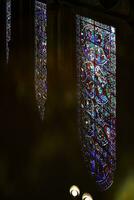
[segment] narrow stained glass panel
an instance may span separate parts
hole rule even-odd
[[[47,11],[46,4],[38,1],[35,1],[35,90],[37,103],[41,118],[43,121],[45,109],[45,105],[47,98],[47,29]]]
[[[9,46],[11,39],[11,0],[7,0],[6,3],[6,61],[8,65],[9,58],[9,54],[10,50]]]
[[[97,184],[101,190],[106,190],[112,185],[113,181],[114,173],[116,166],[116,129],[115,125],[116,117],[116,49],[115,32],[115,28],[111,26],[106,25],[82,16],[77,15],[76,18],[77,49],[78,82],[79,92],[79,105],[80,133],[82,145],[82,149],[83,153],[87,166],[90,170],[92,175],[95,179]]]

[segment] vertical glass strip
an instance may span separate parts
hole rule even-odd
[[[11,0],[7,0],[6,3],[6,61],[8,65],[9,59],[9,55],[10,51],[9,44],[11,40]]]
[[[76,20],[77,58],[77,64],[79,88],[79,97],[80,129],[80,133],[82,144],[82,148],[85,160],[86,160],[88,168],[90,168],[91,173],[95,179],[101,190],[106,190],[112,185],[113,181],[114,173],[116,166],[116,129],[115,125],[116,117],[116,49],[115,32],[115,28],[111,26],[106,25],[85,17],[77,15]]]
[[[38,109],[40,113],[41,118],[43,121],[45,109],[45,105],[47,98],[47,29],[47,8],[46,4],[38,1],[35,1],[35,90],[37,103]]]

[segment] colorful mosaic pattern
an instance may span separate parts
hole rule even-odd
[[[106,190],[112,185],[113,181],[114,172],[116,167],[116,129],[115,125],[116,117],[116,49],[115,32],[115,28],[98,22],[88,18],[77,15],[76,18],[77,46],[77,64],[78,68],[79,92],[79,102],[80,108],[79,112],[80,116],[80,132],[82,144],[82,149],[87,165],[101,190]]]
[[[45,109],[45,105],[47,98],[47,30],[46,32],[47,26],[47,11],[46,4],[38,1],[35,1],[35,87],[36,97],[37,103],[41,118],[43,121]]]
[[[10,49],[9,48],[9,44],[11,40],[11,0],[7,0],[6,3],[6,61],[8,65],[9,57],[9,53]]]

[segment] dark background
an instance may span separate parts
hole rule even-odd
[[[34,1],[28,0],[14,0],[12,6],[12,40],[10,44],[10,56],[8,66],[6,62],[5,37],[5,0],[1,0],[0,3],[0,199],[50,199],[67,200],[71,199],[69,192],[70,186],[75,184],[79,186],[81,193],[88,192],[93,196],[94,200],[134,200],[134,130],[133,126],[134,122],[134,108],[133,104],[134,100],[134,82],[134,3],[130,0],[107,1],[103,0],[66,1],[48,1],[48,99],[46,105],[45,120],[41,121],[37,107],[35,96],[34,83]],[[95,182],[91,177],[86,168],[82,159],[78,130],[77,110],[77,84],[76,69],[75,46],[75,14],[77,13],[90,17],[96,20],[116,27],[117,49],[117,169],[115,175],[114,183],[108,191],[104,192],[100,192],[96,186]]]

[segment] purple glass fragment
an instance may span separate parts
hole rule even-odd
[[[6,61],[8,65],[9,59],[10,48],[11,34],[11,0],[6,0]]]
[[[47,98],[47,29],[47,8],[46,4],[38,1],[35,1],[35,90],[37,103],[41,118],[43,121],[45,109],[45,105]]]

